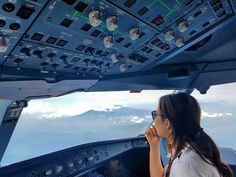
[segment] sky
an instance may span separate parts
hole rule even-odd
[[[155,91],[143,91],[140,93],[129,93],[128,91],[112,92],[83,92],[75,93],[59,97],[47,99],[35,100],[29,102],[29,106],[23,110],[23,114],[29,114],[38,113],[42,116],[37,118],[54,118],[52,119],[60,118],[66,116],[72,116],[81,114],[91,109],[96,110],[113,109],[121,106],[125,107],[129,107],[143,109],[156,109],[159,97],[165,94],[173,93],[173,90],[157,90]],[[236,100],[236,95],[234,91],[236,84],[228,84],[221,86],[215,86],[210,89],[207,94],[201,95],[198,91],[194,91],[192,95],[201,103],[229,102]],[[217,112],[211,113],[206,112],[203,107],[202,112],[203,117],[216,117],[226,113]],[[227,115],[231,115],[230,111]]]

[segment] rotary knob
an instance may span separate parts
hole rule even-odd
[[[63,166],[59,166],[61,165],[57,166],[55,170],[58,175],[63,169]]]
[[[139,28],[132,28],[131,30],[130,28],[129,35],[132,41],[133,40],[137,40],[140,36]]]
[[[116,63],[121,60],[124,59],[124,56],[117,54],[116,55],[115,53],[111,55],[112,62],[115,63]]]
[[[91,26],[96,27],[102,22],[101,17],[101,12],[99,10],[95,10],[91,12],[90,11],[89,17],[89,21]]]
[[[115,16],[111,16],[106,19],[106,25],[109,31],[114,31],[118,26],[118,17],[114,15]]]
[[[167,31],[165,34],[166,41],[170,41],[174,39],[175,37],[175,32],[173,31]]]
[[[125,72],[127,69],[127,65],[125,64],[121,64],[120,66],[120,70],[121,72]],[[106,153],[105,155],[107,156]]]
[[[188,28],[188,22],[185,20],[184,20],[179,23],[178,28],[181,33],[185,32]]]
[[[111,48],[113,45],[113,37],[111,36],[107,36],[105,37],[103,43],[104,41],[104,46],[107,48]]]
[[[183,46],[184,44],[184,38],[178,38],[175,43],[178,48],[179,46],[179,48]]]
[[[49,170],[45,171],[44,175],[45,173],[45,176],[51,176],[53,172],[51,171],[53,170]]]

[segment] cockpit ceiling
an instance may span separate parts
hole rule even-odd
[[[135,0],[127,0],[123,1],[111,0],[86,1],[82,0],[32,0],[14,1],[2,0],[0,8],[0,50],[1,56],[0,60],[1,68],[0,87],[1,93],[0,97],[7,96],[9,87],[18,89],[31,88],[32,81],[43,84],[37,84],[37,89],[54,86],[64,85],[60,92],[42,91],[42,93],[26,91],[23,95],[19,96],[18,91],[14,96],[25,97],[44,95],[55,96],[75,91],[143,90],[148,89],[187,89],[196,88],[200,90],[204,90],[212,85],[236,81],[235,75],[236,63],[235,57],[236,45],[236,21],[235,17],[236,7],[236,0],[172,0],[168,1],[154,0],[139,1]],[[70,85],[73,81],[79,85],[74,84]]]

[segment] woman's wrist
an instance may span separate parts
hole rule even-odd
[[[149,144],[150,148],[151,149],[155,149],[160,148],[160,142],[158,142],[154,144]]]

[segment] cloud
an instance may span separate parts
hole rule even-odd
[[[202,118],[211,118],[224,117],[224,118],[227,117],[234,115],[231,113],[215,113],[217,112],[213,113],[209,113],[204,111],[202,111]]]
[[[236,99],[235,89],[236,87],[236,83],[229,83],[231,84],[226,84],[211,86],[207,93],[203,95],[201,94],[196,90],[192,93],[193,96],[201,102],[205,103],[214,102],[232,102],[234,103]]]
[[[137,116],[131,116],[130,118],[130,122],[133,123],[138,124],[143,123],[144,119],[145,118],[141,118]]]
[[[38,119],[47,118],[52,118],[52,119],[65,117],[66,116],[73,116],[78,115],[90,110],[103,111],[111,111],[115,109],[118,109],[122,107],[129,107],[131,104],[133,108],[134,106],[140,104],[144,105],[147,104],[152,104],[156,106],[159,97],[164,94],[171,93],[171,90],[165,91],[158,90],[154,91],[144,91],[140,93],[129,93],[128,91],[112,92],[81,92],[59,97],[47,99],[35,100],[30,101],[28,107],[24,109],[23,114],[38,114]]]

